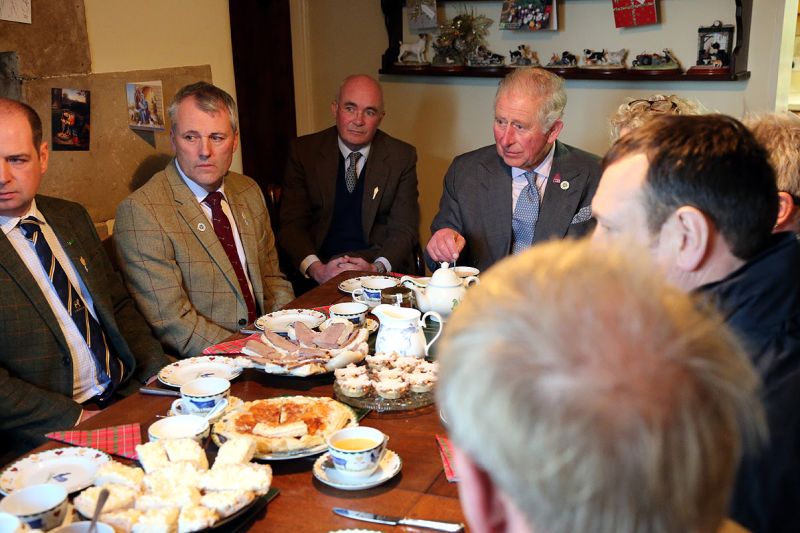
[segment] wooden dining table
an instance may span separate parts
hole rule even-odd
[[[249,532],[325,532],[344,529],[363,529],[388,532],[427,531],[403,526],[390,526],[353,520],[336,515],[331,509],[339,507],[391,516],[464,523],[456,485],[447,481],[435,436],[445,434],[436,407],[432,405],[414,410],[383,413],[370,412],[359,424],[377,428],[389,436],[388,448],[397,453],[402,461],[402,469],[396,477],[377,487],[356,491],[344,491],[325,485],[313,476],[312,469],[316,457],[270,462],[273,472],[273,487],[281,491],[249,525]],[[333,396],[333,375],[302,378],[271,375],[252,369],[248,369],[232,383],[231,394],[246,401],[288,395]],[[174,398],[137,393],[117,402],[80,425],[75,429],[95,429],[136,422],[140,423],[145,441],[149,425],[168,412]],[[340,281],[368,273],[345,272],[296,299],[285,308],[313,308],[351,300],[350,296],[338,290]],[[50,442],[33,451],[37,452],[64,446],[60,443]],[[216,452],[215,444],[208,442],[209,455]]]

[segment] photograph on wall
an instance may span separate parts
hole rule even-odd
[[[408,16],[408,25],[410,33],[418,33],[428,30],[434,30],[438,28],[437,17],[436,0],[407,0],[406,5]]]
[[[4,20],[29,24],[32,24],[31,15],[31,0],[0,0],[0,20]]]
[[[158,131],[165,129],[162,81],[148,81],[146,82],[134,82],[126,84],[128,116],[128,124],[131,129]]]
[[[528,31],[551,30],[557,30],[557,7],[556,0],[505,0],[502,5],[499,23],[499,30],[524,30]]]
[[[90,144],[90,91],[81,89],[51,88],[51,109],[52,117],[51,126],[52,132],[51,149],[57,151],[88,151]]]
[[[720,21],[716,21],[710,26],[698,28],[698,53],[697,66],[703,66],[721,68],[730,66],[730,58],[733,41],[734,25],[723,25]]]

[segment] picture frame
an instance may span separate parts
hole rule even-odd
[[[728,24],[722,24],[721,21],[716,21],[710,26],[706,26],[698,28],[698,53],[696,65],[701,67],[718,68],[730,68],[731,62],[731,56],[734,39],[734,25]]]

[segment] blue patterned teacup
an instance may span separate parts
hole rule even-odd
[[[343,474],[354,477],[367,477],[373,474],[378,467],[387,449],[388,437],[380,431],[374,428],[363,426],[340,429],[327,438],[330,456],[336,470]]]

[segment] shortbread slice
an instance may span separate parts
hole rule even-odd
[[[178,521],[178,533],[190,533],[212,527],[215,522],[219,519],[219,515],[216,510],[200,505],[190,505],[182,508]]]
[[[166,507],[168,508],[152,509],[142,514],[133,528],[133,533],[177,533],[177,524],[179,513],[179,509],[174,507]]]
[[[143,485],[148,492],[163,492],[171,490],[174,487],[182,486],[189,487],[198,487],[202,473],[194,462],[186,461],[178,461],[167,466],[155,472],[146,474],[143,479]]]
[[[127,466],[112,460],[100,466],[95,475],[94,485],[99,486],[110,484],[124,485],[134,489],[139,490],[145,472],[140,468]]]
[[[141,514],[139,510],[131,508],[104,513],[100,515],[100,521],[109,525],[114,529],[115,533],[130,533],[138,520]]]
[[[199,488],[206,491],[215,491],[238,490],[254,491],[259,494],[265,494],[269,490],[272,478],[271,466],[254,463],[244,465],[238,464],[220,466],[203,474],[200,480]]]
[[[189,505],[195,505],[199,503],[201,496],[199,490],[193,487],[181,486],[175,486],[168,490],[156,492],[151,492],[141,495],[137,500],[135,505],[137,509],[144,511],[168,507],[176,507],[180,508]]]
[[[208,461],[205,452],[195,440],[191,439],[175,439],[164,441],[164,447],[171,462],[186,461],[191,461],[196,463],[199,469],[204,471],[208,469]]]
[[[245,464],[251,461],[256,451],[256,440],[247,436],[240,436],[228,439],[220,446],[214,463],[213,468],[229,464]]]
[[[133,507],[139,492],[131,488],[122,485],[108,484],[101,487],[95,486],[91,486],[76,496],[73,502],[75,509],[85,517],[91,517],[94,512],[100,492],[104,489],[108,489],[109,495],[104,507],[107,512]]]
[[[166,467],[169,463],[169,459],[161,441],[152,441],[147,443],[136,446],[136,451],[138,455],[138,459],[144,470],[148,473],[154,472],[161,468]]]
[[[225,518],[235,513],[246,506],[256,498],[254,492],[245,490],[230,490],[224,491],[209,492],[201,498],[201,504],[218,512],[221,517]]]

